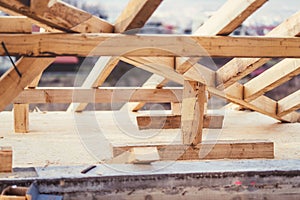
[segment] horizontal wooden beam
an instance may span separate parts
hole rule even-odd
[[[39,23],[39,25],[46,25],[45,28],[50,27],[63,31],[84,32],[104,32],[109,33],[113,32],[114,26],[104,20],[94,16],[84,11],[70,5],[62,1],[58,0],[53,1],[51,0],[42,0],[44,1],[36,0],[27,1],[11,0],[0,0],[0,7],[4,8],[6,12],[7,11],[14,13],[20,14],[28,17]]]
[[[133,148],[140,147],[157,147],[161,160],[184,160],[219,159],[250,159],[259,158],[270,159],[274,158],[274,146],[273,142],[265,141],[243,141],[205,141],[195,146],[178,144],[160,145],[133,146],[113,146],[113,156],[115,157]]]
[[[250,101],[275,88],[286,82],[296,76],[300,73],[300,59],[285,59],[273,66],[258,76],[249,81],[245,84],[244,85],[245,89],[244,90],[244,98],[246,101]]]
[[[0,33],[32,33],[32,25],[33,25],[30,20],[26,17],[22,16],[1,16],[0,19]]]
[[[284,116],[290,113],[299,109],[300,109],[300,90],[297,91],[282,99],[278,101],[278,116]]]
[[[168,115],[164,116],[160,115],[159,116],[153,115],[151,116],[137,116],[137,123],[140,130],[151,129],[177,129],[181,127],[181,115]],[[203,124],[203,128],[216,129],[221,129],[223,125],[223,122],[224,116],[220,115],[212,115],[206,114],[205,116],[204,114]]]
[[[283,38],[265,37],[240,37],[218,36],[207,37],[203,36],[190,36],[186,35],[182,36],[174,35],[133,35],[111,34],[80,34],[48,33],[46,34],[0,34],[1,39],[6,45],[11,55],[42,56],[67,55],[86,56],[166,56],[164,57],[172,56],[197,57],[201,56],[226,57],[300,57],[300,49],[297,44],[300,43],[300,38],[294,37]],[[0,55],[5,55],[4,51],[0,48]]]
[[[143,88],[103,88],[105,87],[97,89],[68,88],[49,88],[25,89],[14,101],[14,103],[70,103],[75,102],[82,103],[99,103],[122,102],[154,102],[161,103],[178,102],[182,100],[182,88],[151,89]]]

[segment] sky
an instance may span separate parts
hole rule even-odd
[[[179,26],[185,27],[190,26],[193,22],[196,23],[204,19],[215,11],[224,4],[227,0],[164,0],[156,11],[153,15],[152,20],[157,19],[169,24]],[[262,23],[268,25],[275,23],[277,24],[299,10],[300,6],[300,0],[269,0],[262,8],[257,11],[250,17],[246,20],[245,24],[258,24]],[[113,23],[122,10],[127,4],[128,0],[102,0],[96,1],[103,6],[109,16],[108,20]],[[90,2],[95,2],[94,0],[86,0]]]

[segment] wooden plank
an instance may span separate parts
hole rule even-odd
[[[300,109],[300,90],[297,90],[297,91],[282,99],[278,101],[278,116],[284,116],[290,113],[299,109]]]
[[[299,74],[300,74],[300,59],[284,59],[284,60],[278,63],[267,70],[258,76],[249,81],[245,84],[244,85],[245,89],[244,90],[244,97],[246,101],[250,101],[267,92],[288,81]]]
[[[22,75],[20,78],[14,68],[9,69],[0,79],[0,97],[1,95],[0,102],[0,111],[4,110],[6,106],[10,104],[23,90],[27,85],[31,83],[34,78],[36,77],[53,62],[55,58],[44,58],[34,59],[36,58],[22,57],[16,64],[17,66]]]
[[[160,115],[159,116],[153,115],[151,116],[137,116],[137,123],[140,130],[151,129],[177,129],[181,127],[181,115],[168,115],[164,116]],[[221,129],[223,125],[223,122],[224,116],[220,115],[212,115],[206,114],[205,116],[204,114],[203,124],[203,128],[216,129]]]
[[[48,88],[26,89],[16,98],[15,97],[14,103],[68,103],[75,102],[100,103],[123,102],[152,102],[159,103],[172,102],[176,102],[181,101],[182,93],[182,88],[176,88],[154,89],[125,87],[121,88],[113,87],[102,87],[98,89],[67,88]]]
[[[122,33],[130,30],[136,28],[141,28],[146,22],[159,5],[162,0],[150,0],[152,1],[144,0],[131,0],[116,21],[115,26],[114,32],[118,33]],[[111,57],[106,58],[100,57],[90,73],[83,84],[83,87],[96,87],[101,86],[112,71],[119,61],[119,57]],[[71,104],[68,109],[68,111],[75,111],[79,112],[84,110],[87,104],[82,103],[80,104]]]
[[[117,33],[121,33],[126,31],[143,27],[146,22],[157,8],[163,0],[131,0],[118,18],[115,23],[115,32]]]
[[[14,104],[14,131],[17,133],[28,133],[29,131],[29,105],[27,104]]]
[[[172,114],[175,115],[180,115],[181,113],[181,103],[179,103],[171,102],[171,106]]]
[[[11,11],[28,17],[34,20],[46,25],[47,27],[51,27],[63,31],[68,31],[81,32],[85,29],[85,32],[99,32],[112,33],[114,26],[102,19],[96,18],[90,14],[84,11],[80,10],[61,1],[49,1],[51,0],[39,1],[37,0],[30,2],[30,4],[25,1],[11,0],[1,0],[0,6]]]
[[[266,58],[259,58],[265,56],[257,56],[258,58],[254,59],[239,59],[237,58],[230,61],[217,71],[217,83],[220,87],[224,87],[226,88],[252,72],[256,69],[264,64],[270,60]],[[298,12],[286,20],[276,27],[265,36],[269,37],[281,37],[285,36],[289,37],[296,36],[300,33],[300,12]]]
[[[0,146],[0,173],[7,172],[12,172],[12,162],[13,154],[12,147],[6,146],[8,147]]]
[[[205,141],[195,146],[179,144],[159,145],[132,146],[113,146],[113,157],[117,156],[135,147],[157,147],[161,160],[192,160],[215,159],[258,159],[256,158],[273,159],[274,157],[274,146],[273,142],[265,141],[249,141],[246,140],[242,141]]]
[[[32,24],[28,18],[27,17],[19,16],[1,16],[0,19],[0,33],[31,33],[32,31]]]
[[[229,0],[213,15],[197,30],[192,34],[197,35],[228,35],[236,29],[240,24],[265,3],[268,1],[266,0],[238,0],[240,1],[233,0]]]
[[[205,56],[209,55],[213,57],[264,57],[277,58],[281,57],[286,58],[300,57],[300,50],[297,45],[300,41],[299,37],[240,37],[218,36],[193,36],[185,35],[181,36],[177,35],[133,35],[111,34],[77,34],[55,33],[44,33],[42,34],[0,34],[2,41],[6,43],[8,49],[11,55],[44,56],[64,55],[89,56],[126,56],[141,57],[146,56],[173,57],[179,55],[193,57]],[[4,51],[0,48],[0,55],[5,55]],[[198,48],[198,45],[202,46],[205,51]]]
[[[206,96],[205,94],[206,86],[197,82],[193,81],[185,81],[184,83],[183,96],[181,110],[181,120],[182,140],[183,144],[189,144],[196,145],[202,141],[202,132],[204,117],[204,105],[206,102]]]

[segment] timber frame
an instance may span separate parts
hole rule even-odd
[[[182,144],[171,146],[168,151],[160,145],[155,145],[162,159],[172,159],[172,151],[185,151],[180,159],[200,159],[197,152],[207,145],[207,141],[202,141],[202,129],[207,128],[222,128],[223,116],[213,116],[206,113],[207,98],[212,95],[284,122],[296,123],[300,121],[300,90],[277,101],[265,96],[265,93],[285,83],[300,73],[300,37],[300,12],[296,13],[276,27],[264,37],[234,37],[228,36],[246,19],[268,0],[229,0],[192,35],[130,35],[122,34],[129,30],[142,27],[163,0],[130,0],[128,4],[114,24],[75,8],[61,1],[39,0],[30,0],[28,4],[18,0],[0,0],[0,9],[12,16],[0,18],[0,29],[0,38],[12,55],[23,56],[15,63],[22,76],[20,76],[12,66],[0,79],[0,111],[4,110],[9,104],[14,103],[15,131],[23,133],[29,132],[29,103],[69,103],[69,112],[84,111],[87,104],[92,102],[103,103],[114,101],[119,102],[126,102],[133,112],[140,110],[146,102],[172,103],[173,116],[156,116],[152,125],[146,126],[152,116],[141,116],[136,119],[141,129],[150,128],[182,128]],[[81,88],[38,88],[38,83],[43,71],[60,55],[93,56],[101,56],[83,84]],[[207,158],[211,159],[230,158],[272,158],[274,154],[273,143],[269,142],[222,142],[217,144]],[[140,88],[100,88],[119,61],[123,61],[154,74]],[[235,57],[216,71],[197,63],[201,56],[222,57]],[[280,62],[253,79],[244,84],[237,82],[270,60],[272,58],[284,58]],[[128,151],[132,148],[144,148],[138,145],[134,147],[114,147],[114,156],[120,156],[119,150]],[[47,33],[31,33],[33,23],[45,29]],[[182,87],[170,88],[164,87],[169,80],[182,85]],[[5,51],[0,48],[0,56],[5,56]],[[225,154],[231,149],[233,154]],[[118,95],[112,98],[113,93]],[[244,150],[244,154],[239,154]]]

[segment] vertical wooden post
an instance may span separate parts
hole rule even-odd
[[[182,105],[181,112],[182,114],[181,118],[181,122],[182,138],[183,144],[196,145],[202,142],[202,138],[203,119],[204,115],[204,105],[206,101],[206,97],[205,92],[206,86],[198,82],[194,81],[184,81],[184,87]]]
[[[29,105],[27,104],[14,104],[14,129],[16,133],[28,133],[29,131]]]

